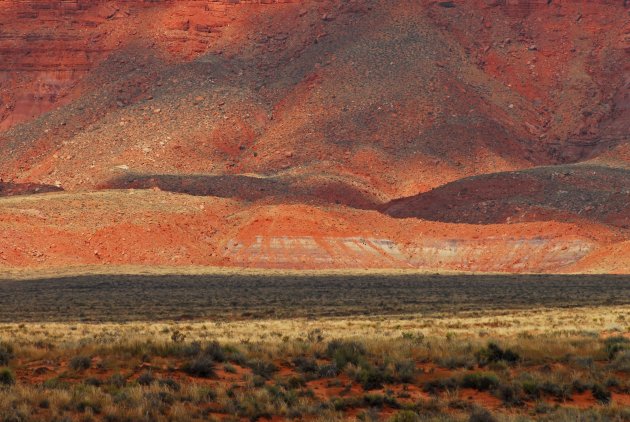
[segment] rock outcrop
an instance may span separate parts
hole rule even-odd
[[[361,0],[97,0],[6,1],[0,2],[0,202],[0,266],[109,265],[138,264],[244,266],[272,268],[403,268],[441,270],[538,272],[583,271],[630,272],[624,262],[630,237],[628,182],[630,151],[628,8],[621,2],[494,0],[453,1]],[[128,205],[140,196],[144,204],[139,214]]]

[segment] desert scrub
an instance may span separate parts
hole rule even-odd
[[[613,337],[607,338],[604,342],[605,351],[609,360],[613,360],[618,353],[630,350],[630,340],[624,337],[619,336],[617,337]]]
[[[87,356],[76,356],[71,359],[69,363],[69,367],[75,371],[79,372],[80,371],[84,371],[90,368],[92,363],[91,358]]]
[[[440,378],[428,381],[424,383],[423,387],[423,391],[436,397],[438,394],[448,390],[453,391],[457,389],[460,385],[459,381],[452,377],[448,378]]]
[[[515,364],[519,361],[520,357],[518,354],[510,349],[503,349],[497,344],[493,342],[489,342],[486,348],[481,349],[476,355],[479,366],[483,367],[491,363],[505,362],[511,365]]]
[[[14,354],[13,347],[10,345],[2,341],[0,341],[0,366],[8,366],[12,358],[13,360]]]
[[[14,384],[15,384],[15,376],[14,376],[12,371],[8,368],[0,368],[0,387],[5,386],[10,386]]]
[[[479,391],[486,391],[494,389],[498,387],[500,383],[499,379],[495,374],[491,373],[471,373],[469,374],[465,374],[460,381],[459,385],[464,388],[470,388],[475,389]]]
[[[402,360],[394,363],[394,373],[393,377],[396,382],[403,383],[410,383],[414,381],[416,374],[416,368],[415,361],[411,360]]]
[[[237,373],[237,369],[233,365],[229,363],[225,363],[223,366],[224,371],[227,373],[235,374]]]
[[[611,369],[615,371],[621,372],[626,374],[630,374],[630,350],[622,350],[615,354],[614,360],[610,364]]]
[[[155,380],[155,378],[152,373],[151,371],[145,371],[137,378],[137,382],[139,385],[148,386],[152,384]]]
[[[502,400],[503,404],[507,407],[518,406],[523,404],[523,398],[524,400],[522,388],[518,383],[504,383],[506,384],[501,384],[493,391],[496,396]]]
[[[313,375],[318,373],[319,369],[318,364],[316,360],[310,357],[298,356],[293,359],[292,362],[293,366],[299,371],[305,374]]]
[[[190,375],[202,378],[215,378],[217,363],[223,363],[228,361],[228,359],[241,363],[245,360],[238,350],[232,347],[223,348],[217,341],[213,341],[202,348],[200,343],[192,343],[187,350],[187,356],[196,355],[195,357],[182,366],[183,370]],[[235,370],[233,366],[230,367]]]
[[[266,379],[270,379],[279,369],[274,363],[265,361],[261,359],[256,359],[247,363],[247,366],[252,370],[253,374]]]
[[[498,419],[493,416],[488,410],[480,407],[476,407],[472,412],[467,422],[498,422]]]
[[[385,368],[370,365],[364,362],[361,367],[354,371],[354,380],[361,384],[362,388],[367,391],[379,389],[383,388],[383,384],[387,382],[391,382],[392,378]]]
[[[595,384],[591,387],[591,391],[592,393],[594,398],[598,401],[602,403],[606,403],[610,402],[611,398],[611,394],[609,390],[606,387],[599,384]]]
[[[364,345],[354,341],[334,340],[327,344],[326,354],[340,370],[344,369],[348,364],[352,364],[356,366],[359,366],[366,361],[366,349]]]
[[[0,325],[0,334],[14,346],[10,363],[18,381],[0,392],[0,420],[28,420],[29,415],[47,413],[58,419],[121,421],[230,420],[266,416],[298,420],[344,421],[356,416],[361,420],[387,420],[388,415],[417,415],[421,421],[468,421],[478,396],[465,390],[471,388],[487,392],[503,401],[493,412],[497,420],[511,422],[530,420],[563,421],[587,420],[597,422],[630,420],[630,415],[620,406],[628,397],[630,386],[624,369],[629,355],[623,339],[606,340],[601,327],[612,323],[626,310],[561,310],[524,311],[506,315],[467,314],[463,316],[404,316],[393,318],[240,321],[228,322],[192,321],[163,323],[137,322],[126,324],[73,324],[32,324],[20,329],[17,324]],[[570,395],[583,392],[599,401],[592,410],[564,410],[573,404]],[[98,356],[91,371],[66,371],[72,356]],[[41,360],[50,361],[36,378],[24,374],[42,367]],[[186,336],[173,342],[172,333],[178,330]],[[403,334],[423,332],[422,341]],[[430,393],[432,400],[420,399],[421,389]],[[145,383],[145,367],[153,371]],[[325,335],[321,341],[315,332],[319,328]],[[520,356],[516,362],[509,358],[511,352]],[[197,378],[213,376],[211,383]],[[479,327],[488,332],[480,338]],[[477,368],[477,358],[485,367]]]
[[[182,367],[183,371],[190,375],[202,378],[216,378],[216,363],[210,356],[201,355],[188,362]]]

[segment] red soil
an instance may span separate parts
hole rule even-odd
[[[240,2],[66,1],[4,1],[0,6],[0,196],[27,195],[0,201],[0,268],[105,264],[250,266],[268,268],[402,268],[526,272],[628,272],[630,127],[627,9],[622,4],[561,1],[457,1],[449,8],[432,1],[312,1]],[[146,190],[135,197],[123,191],[84,196],[83,191],[129,188]],[[67,193],[33,198],[29,194],[58,189]]]
[[[232,363],[235,372],[226,372],[221,365],[217,365],[216,376],[207,379],[189,376],[181,371],[182,362],[167,358],[153,358],[151,362],[128,367],[129,363],[115,370],[100,368],[102,361],[99,357],[94,357],[90,368],[78,372],[71,369],[67,360],[57,360],[18,362],[15,366],[16,375],[20,383],[30,385],[40,384],[48,380],[57,379],[62,382],[72,384],[83,383],[87,378],[106,382],[117,372],[130,382],[136,381],[140,375],[148,371],[157,379],[172,379],[179,383],[204,385],[214,388],[247,388],[246,381],[252,374],[250,369]],[[345,374],[341,374],[333,378],[325,378],[308,381],[304,388],[312,391],[316,399],[325,402],[338,398],[347,399],[360,397],[366,394],[392,396],[400,403],[417,403],[423,400],[429,402],[432,397],[424,391],[422,386],[428,381],[440,378],[444,379],[453,376],[457,376],[457,372],[435,367],[433,371],[429,371],[406,384],[386,384],[382,389],[364,390],[360,384],[354,381]],[[489,392],[466,388],[462,388],[457,391],[459,399],[495,411],[508,411],[501,399]],[[568,401],[559,402],[543,397],[549,404],[586,409],[601,405],[593,397],[590,391],[582,393],[574,392]],[[301,374],[292,366],[282,365],[269,384],[281,380],[286,381]],[[619,406],[626,406],[630,404],[630,394],[613,392],[611,400]],[[349,418],[365,410],[360,407],[350,407],[344,411]],[[394,409],[384,407],[381,411],[381,417],[387,417],[395,413]],[[523,405],[525,409],[532,409],[536,403],[527,401]],[[217,412],[216,416],[222,419],[225,415]],[[216,404],[209,403],[210,408],[215,409]],[[271,420],[283,420],[277,415]],[[108,361],[110,366],[116,362]]]

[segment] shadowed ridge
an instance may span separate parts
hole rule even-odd
[[[1,182],[0,180],[0,197],[35,194],[53,192],[63,191],[62,188],[54,185],[50,185],[33,183],[19,183]]]
[[[378,198],[365,190],[337,177],[315,176],[270,176],[266,177],[246,175],[186,175],[164,174],[146,174],[128,173],[111,180],[101,185],[100,189],[158,189],[164,191],[187,194],[197,196],[212,196],[249,201],[259,201],[266,200],[282,203],[311,203],[343,205],[359,209],[377,209],[382,203]]]
[[[418,195],[394,200],[380,209],[388,215],[399,218],[413,217],[450,223],[491,224],[554,220],[567,221],[590,220],[626,229],[630,227],[630,171],[626,169],[589,165],[542,167],[524,171],[496,173],[462,179]]]

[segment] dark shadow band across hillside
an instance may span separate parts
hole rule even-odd
[[[287,203],[338,204],[360,209],[377,209],[381,204],[376,198],[341,180],[332,178],[300,176],[296,177],[260,177],[244,175],[181,175],[159,174],[142,174],[128,173],[102,184],[99,188],[112,189],[149,189],[158,188],[165,191],[200,196],[214,196],[224,198],[231,198],[248,201],[258,201],[266,199]]]
[[[430,315],[522,309],[606,306],[630,304],[630,277],[610,275],[335,275],[284,276],[233,275],[172,275],[156,276],[124,275],[98,275],[19,281],[0,280],[0,322],[11,323],[26,321],[38,322],[67,321],[101,322],[116,321],[194,320],[198,319],[229,320],[274,318],[363,316],[417,314]]]
[[[420,218],[428,220],[452,223],[483,224],[500,224],[512,222],[555,220],[559,221],[586,220],[623,228],[630,228],[630,170],[596,165],[568,165],[543,167],[520,171],[495,173],[460,179],[416,196],[397,199],[381,207],[381,211],[395,218]]]
[[[63,191],[63,188],[53,185],[40,184],[32,183],[20,183],[0,182],[0,197],[13,196],[24,195],[28,195],[42,193],[54,192]]]

